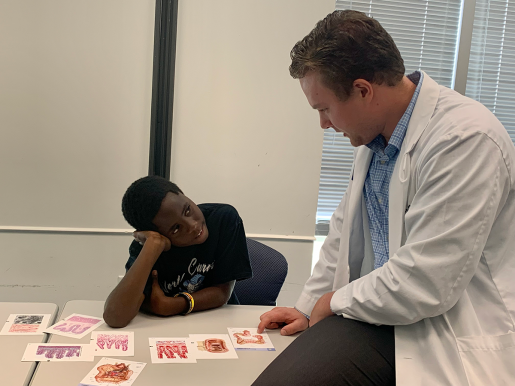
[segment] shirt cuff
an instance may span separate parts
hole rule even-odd
[[[295,305],[295,308],[304,314],[309,315],[310,315],[318,299],[313,297],[307,293],[303,291]]]
[[[293,308],[299,312],[309,320],[310,318],[310,316],[301,311],[296,307]]]

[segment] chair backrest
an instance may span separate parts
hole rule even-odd
[[[286,259],[281,253],[272,248],[254,240],[247,238],[247,244],[251,266],[254,274],[252,278],[236,282],[234,290],[241,305],[268,305],[272,306],[276,305],[276,301],[287,274],[288,266]]]

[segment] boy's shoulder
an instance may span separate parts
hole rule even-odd
[[[241,220],[241,219],[237,211],[233,206],[228,204],[212,203],[204,203],[198,205],[207,221],[226,220]]]

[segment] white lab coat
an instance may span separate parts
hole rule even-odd
[[[439,385],[460,386],[515,385],[515,149],[504,127],[484,106],[449,89],[440,86],[425,73],[423,83],[391,178],[389,196],[389,261],[381,268],[373,270],[373,255],[365,203],[362,192],[372,153],[365,145],[356,149],[351,182],[341,203],[332,217],[328,236],[321,250],[320,259],[295,306],[308,315],[321,295],[336,290],[331,302],[332,312],[373,324],[395,325],[395,339],[397,386]]]

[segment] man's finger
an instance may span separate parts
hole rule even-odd
[[[270,314],[271,311],[270,311],[263,314],[259,317],[261,321],[258,326],[257,331],[258,334],[263,332],[265,328],[269,328],[271,327],[267,327],[272,323],[273,319],[273,318]]]
[[[261,322],[258,326],[257,332],[258,334],[263,332],[265,328],[266,329],[276,329],[281,328],[279,327],[285,324],[283,323],[271,322],[267,324],[266,324],[263,322]]]
[[[285,322],[283,315],[275,309],[272,310],[261,315],[260,318],[261,321],[258,327],[257,333],[262,333],[265,328],[271,329],[275,329],[279,328],[279,325]]]
[[[303,325],[302,321],[297,319],[291,323],[285,326],[281,329],[281,335],[292,335],[296,333],[305,329]]]
[[[259,334],[263,332],[267,325],[267,322],[263,321],[261,321],[258,326],[257,329],[257,333]]]

